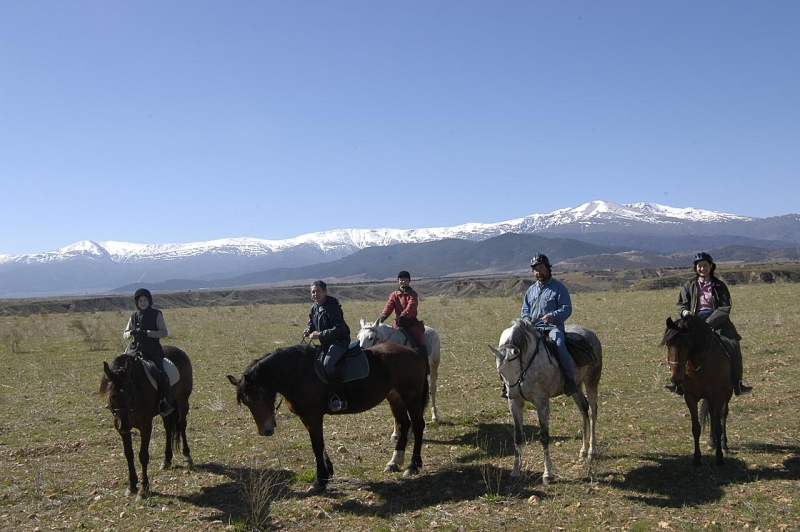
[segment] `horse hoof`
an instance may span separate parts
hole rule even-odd
[[[309,495],[316,495],[321,493],[325,491],[326,487],[327,486],[315,483],[314,483],[307,489],[306,494]]]
[[[411,477],[418,472],[415,467],[414,469],[410,467],[405,470],[403,474],[403,478],[409,478]]]
[[[160,468],[160,470],[166,470],[170,468],[171,466],[171,462],[164,461],[161,465]]]
[[[194,464],[193,460],[190,456],[185,458],[185,462],[187,469],[191,470],[194,468]]]
[[[387,463],[386,468],[385,466],[384,472],[399,472],[400,470],[399,466],[395,463]]]
[[[125,496],[128,497],[135,494],[138,494],[138,488],[134,487],[128,487],[125,492]]]
[[[549,475],[543,475],[542,480],[543,485],[547,485],[551,483],[551,482],[555,480],[555,477],[551,474],[547,474]]]

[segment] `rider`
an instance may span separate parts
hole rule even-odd
[[[158,387],[158,408],[161,415],[166,416],[173,412],[173,408],[167,399],[170,386],[163,364],[164,354],[159,339],[168,337],[168,331],[161,311],[152,307],[152,296],[149,290],[141,288],[134,293],[134,299],[137,310],[130,316],[123,334],[124,339],[134,338],[127,351],[132,352],[140,352],[144,358],[153,362],[158,370],[159,374]]]
[[[729,290],[725,283],[714,275],[716,266],[711,255],[706,252],[699,252],[694,257],[693,262],[696,275],[695,279],[687,281],[682,287],[677,304],[677,310],[680,317],[685,318],[694,314],[705,320],[713,330],[728,341],[732,348],[730,353],[731,359],[731,373],[735,395],[748,394],[753,388],[742,383],[743,369],[741,348],[739,342],[741,338],[729,316],[732,304]],[[676,393],[683,393],[679,385],[666,385],[665,388]]]
[[[344,319],[342,308],[338,300],[332,296],[327,296],[327,284],[319,279],[310,286],[311,297],[314,302],[310,310],[308,324],[303,332],[303,336],[320,342],[320,346],[326,353],[323,360],[323,365],[333,392],[328,408],[333,412],[338,412],[349,408],[344,393],[344,372],[342,367],[337,368],[336,364],[346,352],[350,342],[350,330]]]
[[[566,347],[564,323],[572,312],[571,300],[567,288],[560,282],[552,278],[552,267],[547,256],[537,252],[530,262],[533,274],[537,282],[530,286],[525,295],[521,311],[521,317],[530,319],[539,330],[547,333],[556,344],[561,365],[565,379],[564,393],[568,396],[574,395],[577,391],[574,374],[572,359]]]
[[[417,292],[410,287],[410,272],[403,270],[398,273],[397,279],[399,287],[396,291],[392,292],[379,318],[381,324],[395,311],[396,317],[393,323],[393,328],[405,330],[416,345],[418,350],[427,361],[428,354],[424,341],[425,325],[417,317],[418,302],[419,300]]]

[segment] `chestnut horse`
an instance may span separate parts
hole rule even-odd
[[[672,383],[682,386],[684,398],[691,415],[694,444],[693,466],[701,466],[701,453],[699,443],[702,428],[698,411],[698,402],[702,399],[707,405],[707,410],[710,415],[711,429],[715,442],[716,465],[723,465],[723,451],[727,451],[726,423],[733,389],[730,375],[731,367],[730,361],[722,345],[708,324],[702,318],[692,315],[677,321],[667,318],[665,330],[661,345],[666,346]]]
[[[323,421],[325,414],[331,414],[328,407],[331,391],[329,385],[322,381],[315,369],[316,347],[304,343],[274,351],[251,363],[245,370],[240,380],[229,374],[228,379],[237,389],[237,402],[248,407],[253,417],[260,435],[271,436],[276,429],[276,395],[281,394],[290,410],[301,419],[309,434],[316,461],[316,478],[306,493],[315,494],[324,491],[334,470],[324,444]],[[344,384],[349,409],[335,414],[355,414],[371,409],[387,399],[395,421],[396,429],[399,435],[391,461],[387,463],[384,471],[399,471],[403,463],[408,439],[409,426],[413,429],[414,441],[412,458],[404,474],[406,478],[422,468],[421,451],[425,424],[424,413],[428,398],[427,361],[415,350],[398,344],[384,343],[364,350],[369,367],[368,376]]]
[[[141,356],[137,353],[126,353],[115,358],[110,365],[104,361],[104,375],[101,382],[100,394],[107,397],[108,407],[112,413],[115,427],[122,439],[130,481],[125,495],[137,494],[137,500],[147,497],[151,493],[148,474],[149,446],[152,433],[152,419],[159,414],[156,384],[149,379]],[[171,388],[169,396],[170,402],[177,402],[177,406],[171,414],[162,419],[166,431],[165,454],[161,470],[171,467],[173,455],[173,442],[176,447],[183,441],[182,451],[187,467],[191,468],[193,464],[186,438],[186,418],[189,411],[189,399],[193,386],[193,372],[190,360],[186,353],[177,347],[163,345],[165,370],[170,374],[168,367],[170,361],[177,371],[177,375],[170,375]],[[134,462],[131,431],[134,427],[138,429],[141,437],[139,456],[142,471],[142,492],[137,487],[138,479]]]

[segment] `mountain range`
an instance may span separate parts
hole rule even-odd
[[[234,238],[184,244],[153,244],[82,241],[54,251],[24,255],[0,255],[0,297],[40,297],[110,293],[144,285],[156,290],[179,290],[297,283],[320,278],[328,280],[391,280],[401,268],[412,271],[416,278],[526,272],[533,251],[546,252],[557,269],[629,268],[686,265],[690,255],[698,249],[713,250],[718,261],[757,262],[775,260],[797,260],[800,243],[800,214],[764,218],[757,218],[691,208],[677,208],[651,203],[619,204],[595,200],[582,205],[496,223],[470,223],[451,227],[416,229],[345,229],[307,234],[284,240]]]

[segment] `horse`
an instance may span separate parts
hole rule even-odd
[[[726,422],[729,410],[729,402],[733,393],[730,361],[722,344],[706,321],[694,315],[675,321],[667,317],[666,326],[661,345],[666,347],[672,382],[682,387],[685,402],[691,414],[694,443],[693,465],[698,468],[701,464],[701,454],[699,441],[702,429],[698,412],[698,401],[703,400],[702,412],[710,414],[712,437],[708,444],[714,447],[717,465],[724,465],[723,455],[727,450]]]
[[[379,318],[373,323],[369,323],[362,317],[360,321],[361,329],[358,333],[357,338],[361,347],[365,349],[380,343],[389,342],[405,345],[412,345],[412,341],[404,331],[387,325],[381,325]],[[438,334],[433,328],[426,326],[424,334],[427,341],[428,361],[430,373],[429,389],[430,387],[431,421],[435,423],[439,422],[438,410],[436,403],[436,396],[438,376],[438,370],[440,362],[440,338]],[[396,434],[393,434],[392,439],[396,439]]]
[[[237,388],[237,402],[248,407],[253,417],[260,435],[272,436],[276,428],[276,395],[281,394],[291,412],[301,419],[308,432],[316,461],[316,477],[306,494],[313,495],[324,491],[334,470],[324,444],[323,421],[325,414],[342,415],[356,414],[371,409],[387,399],[395,421],[396,429],[399,435],[392,458],[386,465],[384,471],[399,472],[405,457],[409,428],[413,428],[414,442],[412,458],[403,475],[408,478],[422,468],[421,452],[425,425],[424,415],[429,391],[426,370],[426,361],[416,350],[397,344],[384,343],[362,351],[368,364],[368,375],[353,381],[345,374],[345,393],[350,408],[334,414],[328,408],[331,387],[321,379],[316,367],[317,348],[305,343],[278,349],[252,362],[245,370],[240,380],[229,374],[227,379]]]
[[[115,428],[121,437],[128,467],[129,479],[126,496],[137,494],[136,499],[140,500],[150,495],[150,486],[148,474],[149,446],[152,433],[152,418],[159,415],[157,395],[157,380],[149,379],[141,354],[129,352],[116,357],[110,365],[104,361],[104,372],[100,387],[100,395],[107,397],[107,406],[112,412]],[[173,442],[176,448],[183,439],[182,453],[187,467],[191,469],[193,464],[186,436],[186,417],[189,411],[189,399],[193,386],[193,372],[190,359],[184,351],[174,346],[164,345],[164,367],[170,377],[171,387],[169,395],[170,402],[177,401],[177,406],[171,414],[162,418],[166,433],[165,454],[160,470],[171,468],[173,455]],[[139,429],[141,439],[139,454],[142,476],[142,492],[137,487],[138,479],[134,462],[131,428]]]
[[[543,484],[547,484],[555,478],[551,471],[552,465],[549,450],[549,399],[563,393],[565,383],[558,362],[558,354],[531,320],[517,317],[501,335],[499,347],[488,346],[495,357],[497,370],[508,389],[508,404],[514,423],[515,445],[515,455],[511,478],[519,477],[522,458],[522,447],[525,442],[523,422],[524,401],[531,401],[536,407],[540,429],[540,439],[544,453]],[[575,364],[575,381],[580,391],[572,396],[583,418],[582,430],[583,442],[579,457],[593,459],[597,457],[596,430],[598,387],[602,371],[602,346],[596,334],[587,328],[579,325],[567,325],[565,329],[568,342],[573,339],[587,341],[593,354],[584,365]],[[586,393],[584,398],[581,386]]]

